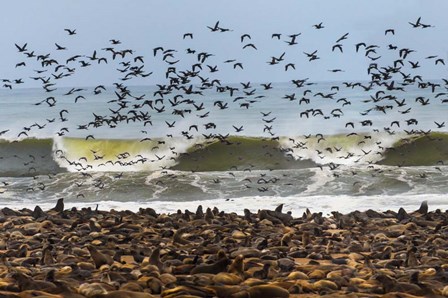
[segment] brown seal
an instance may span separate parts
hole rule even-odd
[[[229,273],[233,273],[238,275],[239,276],[243,277],[244,275],[244,261],[243,263],[244,258],[243,255],[239,254],[241,255],[237,255],[230,265],[228,271]]]
[[[284,298],[288,298],[290,294],[287,290],[277,286],[269,285],[257,285],[255,286],[249,288],[249,289],[241,291],[230,296],[230,297],[235,298],[265,298],[269,297]]]
[[[57,200],[56,206],[52,209],[50,210],[53,210],[57,212],[58,213],[62,213],[64,210],[64,204],[63,200],[65,199],[61,198]]]
[[[94,246],[90,245],[88,245],[87,248],[89,251],[92,259],[94,263],[96,268],[98,269],[103,265],[112,265],[113,263],[113,258],[108,255],[102,253],[97,250]]]
[[[33,212],[32,211],[32,216],[34,219],[43,218],[47,216],[47,214],[42,210],[40,206],[35,206],[35,208]]]
[[[213,276],[212,281],[213,279],[214,284],[231,285],[238,285],[243,282],[243,281],[242,277],[235,274],[233,273],[221,272]]]
[[[218,273],[227,271],[227,267],[231,261],[226,257],[222,258],[221,258],[212,264],[201,264],[197,266],[191,270],[191,274],[205,273],[214,274],[218,274]]]
[[[18,286],[21,291],[32,290],[47,290],[56,288],[56,287],[53,283],[45,281],[35,280],[32,278],[22,273],[18,272],[12,274],[12,278],[14,278],[17,282]]]
[[[204,218],[207,223],[211,224],[213,220],[215,217],[211,209],[207,207],[205,216]]]
[[[414,295],[423,295],[425,294],[419,286],[415,284],[403,282],[400,282],[393,278],[387,275],[383,274],[378,274],[375,278],[376,280],[380,282],[384,293],[395,292],[402,292]]]
[[[151,254],[150,258],[149,259],[149,264],[152,265],[156,266],[159,270],[159,272],[162,272],[164,268],[164,264],[163,263],[160,259],[160,248],[159,246],[155,248]]]
[[[177,230],[173,235],[173,243],[177,243],[183,245],[187,245],[191,243],[191,242],[183,238],[182,237],[185,232],[188,229],[184,227]]]
[[[135,292],[131,291],[119,290],[115,290],[117,291],[111,291],[104,294],[101,294],[94,297],[96,297],[101,298],[99,297],[110,298],[154,298],[156,297],[148,293]]]
[[[53,259],[52,252],[53,247],[52,245],[48,245],[44,247],[42,251],[42,257],[40,261],[40,264],[43,265],[53,265],[55,262],[54,257]]]
[[[414,212],[421,214],[422,215],[426,215],[428,212],[428,203],[426,200],[422,202],[418,210]]]

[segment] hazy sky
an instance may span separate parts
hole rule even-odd
[[[398,57],[398,53],[386,49],[389,44],[415,49],[411,60],[421,61],[422,67],[417,71],[429,79],[446,77],[447,68],[424,59],[425,56],[436,55],[448,61],[448,23],[446,19],[448,1],[387,0],[373,1],[348,0],[338,1],[271,1],[217,1],[203,0],[197,1],[137,0],[127,1],[105,0],[76,0],[71,1],[51,0],[19,0],[2,2],[0,29],[2,41],[0,45],[0,78],[25,78],[27,87],[37,83],[27,78],[34,75],[32,69],[39,69],[39,64],[19,53],[14,44],[22,45],[27,43],[27,49],[38,54],[49,54],[62,65],[68,57],[76,54],[91,55],[96,49],[99,56],[109,57],[109,65],[98,65],[94,62],[89,69],[78,70],[79,64],[71,64],[77,68],[76,75],[59,84],[82,86],[101,83],[110,84],[120,77],[118,61],[112,62],[109,54],[100,49],[111,46],[109,39],[119,39],[122,43],[116,49],[133,49],[135,55],[142,55],[145,59],[145,71],[154,73],[149,78],[132,83],[137,84],[154,84],[164,80],[167,64],[153,57],[152,49],[159,46],[178,50],[172,61],[179,59],[177,69],[188,68],[197,61],[196,56],[186,54],[186,48],[215,54],[204,63],[204,72],[209,71],[205,65],[218,66],[219,71],[213,76],[226,82],[251,81],[283,81],[308,77],[312,80],[348,80],[367,79],[366,69],[371,61],[361,53],[355,53],[355,44],[361,42],[381,46],[373,57],[382,56],[377,62],[386,65]],[[332,52],[332,47],[344,33],[349,33],[346,40],[341,41],[345,53]],[[284,64],[271,66],[266,63],[274,56],[279,56],[286,51]],[[430,29],[414,28],[407,22],[414,22],[421,16],[421,23],[434,25]],[[244,70],[233,69],[232,64],[223,64],[227,59],[234,59],[244,64]],[[213,26],[219,20],[220,27],[232,29],[228,32],[211,32],[206,26]],[[287,46],[288,35],[302,33],[297,39],[298,45]],[[309,62],[304,52],[310,53],[316,50],[320,59]],[[295,63],[296,70],[284,71],[285,63]],[[77,35],[68,36],[65,28],[76,29]],[[241,34],[251,34],[251,40],[240,41]],[[185,32],[193,32],[193,39],[182,39]],[[282,33],[281,40],[271,39],[272,33]],[[55,42],[65,47],[67,51],[56,51]],[[385,35],[384,31],[390,28],[395,29],[395,35]],[[311,26],[323,22],[324,29],[317,30]],[[242,47],[248,43],[253,43],[258,50]],[[342,69],[344,72],[332,73],[328,69]],[[26,67],[14,67],[22,61],[26,62]]]

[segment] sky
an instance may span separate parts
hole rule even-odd
[[[209,70],[205,65],[218,66],[219,72],[212,74],[224,82],[239,82],[243,81],[264,82],[271,81],[278,82],[307,78],[314,81],[368,80],[366,69],[371,61],[361,53],[356,53],[355,44],[361,42],[378,45],[377,56],[382,56],[377,62],[387,65],[397,58],[397,53],[386,49],[389,44],[416,50],[412,57],[415,61],[422,61],[419,73],[430,79],[439,79],[446,76],[447,68],[440,64],[436,66],[423,58],[433,54],[448,61],[448,24],[445,13],[448,9],[448,1],[398,0],[363,1],[357,0],[326,1],[320,0],[301,1],[297,0],[279,1],[220,1],[200,0],[192,1],[142,0],[123,1],[109,0],[22,0],[2,2],[0,25],[0,79],[24,78],[25,82],[21,87],[33,87],[40,83],[28,78],[36,75],[32,71],[40,67],[38,63],[18,52],[14,44],[23,45],[27,42],[27,50],[40,54],[50,54],[62,65],[68,57],[78,54],[89,56],[97,49],[99,57],[109,55],[100,49],[112,46],[109,40],[116,39],[121,41],[117,48],[134,50],[134,56],[143,55],[145,62],[145,71],[154,73],[147,78],[128,83],[140,85],[164,83],[167,64],[159,57],[153,57],[153,48],[161,46],[165,49],[176,49],[173,59],[180,60],[175,66],[179,69],[187,69],[197,62],[196,55],[186,55],[186,48],[214,54],[204,64],[204,74]],[[119,61],[113,61],[108,57],[108,64],[96,65],[82,70],[76,65],[76,75],[58,83],[63,86],[109,85],[119,80]],[[347,33],[347,38],[341,42],[345,53],[332,52],[332,47],[340,37]],[[285,60],[282,64],[273,66],[267,63],[273,56],[278,57],[285,51]],[[429,29],[414,28],[407,22],[415,22],[421,16],[421,23],[433,25]],[[230,58],[244,64],[244,70],[234,69],[231,64],[222,63]],[[289,35],[300,33],[297,45],[289,46],[286,42]],[[220,28],[229,28],[229,32],[212,32],[206,26],[213,27],[218,20]],[[311,53],[316,50],[320,59],[310,62],[303,52]],[[285,63],[294,63],[296,69],[285,71]],[[65,28],[76,29],[76,35],[68,36]],[[66,51],[56,51],[55,43],[67,47]],[[193,32],[193,39],[183,39],[183,33]],[[384,35],[385,29],[395,29],[395,35]],[[281,33],[281,40],[271,39],[272,33]],[[240,36],[247,33],[252,37],[241,42]],[[317,30],[312,25],[322,23],[325,28]],[[252,42],[258,49],[242,48]],[[26,62],[26,66],[15,66],[21,62]],[[342,69],[335,74],[331,69]]]

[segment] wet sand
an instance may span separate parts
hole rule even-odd
[[[448,211],[437,210],[429,212],[425,201],[418,211],[407,212],[402,209],[396,211],[378,212],[371,210],[346,214],[334,212],[328,217],[306,211],[299,217],[294,217],[279,206],[276,210],[261,210],[256,214],[245,210],[244,215],[221,212],[217,208],[204,210],[200,206],[193,212],[187,210],[172,214],[159,214],[153,209],[142,209],[138,212],[93,210],[89,208],[65,210],[61,199],[53,210],[44,211],[37,207],[33,210],[0,209],[0,297],[211,297],[436,297],[448,297]]]

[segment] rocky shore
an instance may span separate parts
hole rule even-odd
[[[427,203],[423,202],[419,210],[409,213],[404,210],[381,212],[371,210],[346,214],[334,212],[328,217],[306,210],[300,218],[283,211],[281,205],[275,210],[260,210],[256,215],[244,209],[244,215],[221,212],[217,208],[204,210],[200,205],[194,213],[187,210],[171,214],[158,214],[154,209],[142,209],[138,212],[93,210],[89,208],[65,210],[62,198],[52,210],[44,211],[38,206],[33,210],[15,210],[4,208],[0,210],[0,297],[118,297],[123,298],[158,297],[246,297],[256,298],[289,297],[448,297],[448,211],[437,210],[429,212]]]

